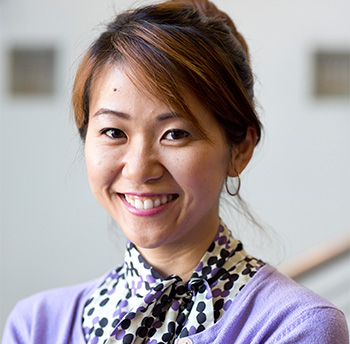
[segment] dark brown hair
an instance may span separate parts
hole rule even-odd
[[[199,100],[215,117],[222,128],[230,145],[237,145],[245,139],[248,127],[253,127],[257,134],[257,144],[261,135],[261,124],[256,113],[254,105],[253,76],[250,65],[247,45],[230,18],[208,0],[169,0],[162,3],[143,7],[117,15],[107,28],[91,46],[83,58],[76,75],[73,91],[73,104],[76,123],[81,136],[84,141],[88,127],[90,94],[93,80],[107,64],[118,64],[126,70],[131,78],[171,107],[176,112],[185,118],[205,134],[186,104],[185,95],[189,92]]]

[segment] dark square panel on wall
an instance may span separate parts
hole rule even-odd
[[[55,50],[51,47],[15,47],[10,50],[9,63],[10,61],[10,94],[17,96],[38,96],[42,95],[45,96],[53,94],[54,88]]]
[[[320,50],[315,52],[314,57],[314,93],[316,97],[349,97],[350,71],[350,52],[345,50],[345,51]]]

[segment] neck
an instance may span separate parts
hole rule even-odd
[[[201,240],[190,240],[190,237],[186,244],[170,245],[150,249],[138,247],[138,250],[146,261],[160,273],[165,278],[175,273],[178,276],[185,282],[189,280],[198,264],[205,253],[213,241],[217,233],[218,225],[217,225],[214,231],[201,235]],[[192,242],[192,244],[188,243]]]

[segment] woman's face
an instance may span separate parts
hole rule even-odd
[[[231,154],[219,126],[216,121],[196,99],[190,99],[189,107],[210,139],[204,139],[195,127],[183,118],[175,115],[171,109],[150,94],[136,87],[122,70],[115,66],[106,69],[93,83],[90,106],[90,116],[85,146],[85,152],[88,175],[92,191],[97,199],[121,227],[126,235],[137,247],[146,249],[164,247],[172,248],[197,245],[205,238],[214,239],[219,223],[218,211],[219,197],[226,174]]]

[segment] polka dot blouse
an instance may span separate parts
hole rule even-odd
[[[200,332],[208,328],[221,318],[232,302],[234,298],[264,263],[247,255],[241,243],[232,237],[228,229],[221,222],[216,237],[196,268],[188,282],[184,283],[179,276],[174,275],[164,278],[145,261],[132,243],[128,243],[124,263],[110,274],[91,296],[85,306],[83,314],[82,324],[87,344],[135,343],[150,344],[174,343],[176,339]]]

